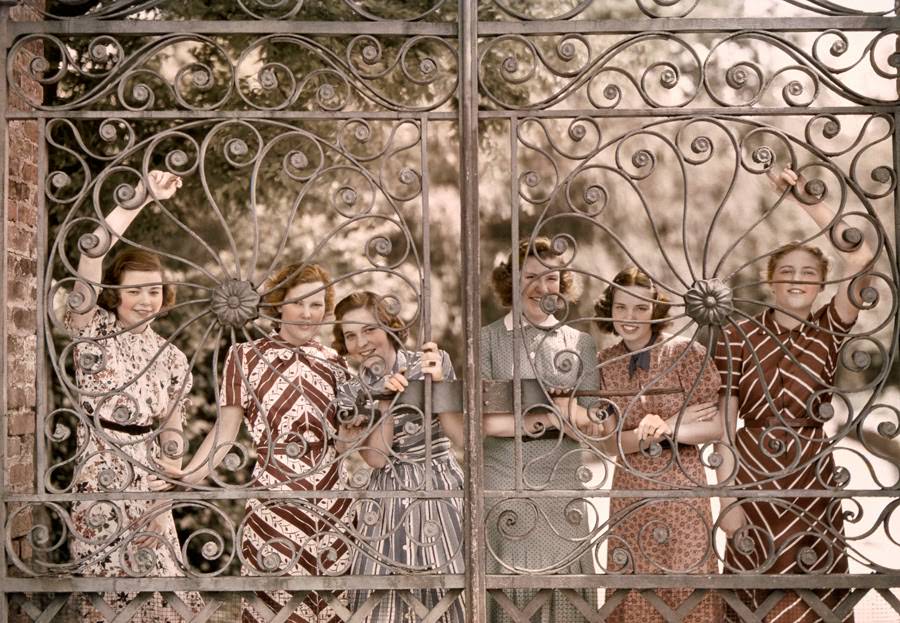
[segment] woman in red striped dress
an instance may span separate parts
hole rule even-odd
[[[813,312],[813,306],[827,278],[828,260],[818,247],[795,242],[782,246],[769,256],[766,276],[774,295],[774,305],[759,314],[727,325],[715,356],[722,383],[722,410],[728,436],[724,442],[734,448],[738,461],[736,468],[730,451],[721,453],[725,461],[719,469],[719,482],[748,488],[770,490],[837,489],[841,487],[831,452],[833,443],[822,429],[831,412],[830,404],[840,352],[860,312],[849,292],[852,287],[860,291],[864,281],[853,278],[866,270],[874,255],[864,240],[855,250],[844,253],[845,273],[838,281],[838,291],[828,303]],[[812,574],[846,573],[848,569],[840,500],[829,497],[784,497],[739,500],[723,498],[720,525],[730,537],[725,558],[725,573]],[[788,591],[766,614],[765,622],[818,623],[821,617],[793,591]],[[804,198],[799,204],[824,232],[830,228],[835,216],[823,202]],[[815,594],[833,611],[847,591],[816,589]],[[755,611],[768,598],[768,591],[742,591],[742,600]],[[781,189],[798,185],[798,174],[786,168],[776,182]],[[838,221],[832,234],[839,241],[848,225]],[[743,418],[744,427],[736,431],[737,417]],[[852,613],[848,612],[842,621],[853,621]],[[733,612],[728,620],[740,620]]]
[[[277,332],[254,341],[233,345],[226,360],[219,399],[220,411],[217,423],[186,468],[182,479],[189,483],[201,482],[233,446],[241,421],[245,421],[258,455],[251,485],[269,490],[330,491],[343,488],[346,478],[337,450],[336,388],[349,378],[344,361],[334,350],[321,344],[315,337],[325,317],[334,307],[334,293],[327,272],[319,266],[294,264],[284,267],[269,279],[265,303],[275,309],[280,324]],[[349,499],[333,497],[295,499],[249,499],[239,534],[242,558],[242,575],[339,575],[346,572],[349,562],[348,546],[342,534],[342,519],[348,519]],[[341,620],[330,604],[344,599],[343,594],[310,591],[287,620],[291,623],[336,623]],[[276,613],[292,598],[289,593],[280,590],[256,594],[265,607]],[[245,601],[241,620],[245,623],[268,621],[271,617]]]

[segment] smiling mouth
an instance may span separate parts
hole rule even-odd
[[[636,331],[640,329],[640,325],[628,324],[622,324],[621,327],[622,330],[627,332],[631,332]]]

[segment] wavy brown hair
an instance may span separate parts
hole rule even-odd
[[[817,260],[821,276],[821,280],[824,282],[830,269],[830,261],[823,251],[818,247],[795,240],[785,244],[778,248],[769,256],[765,274],[765,279],[769,282],[773,281],[774,273],[778,262],[786,255],[796,250],[801,250],[807,252]],[[820,286],[824,289],[824,283]]]
[[[377,321],[380,327],[388,331],[395,349],[406,341],[409,332],[403,320],[396,314],[391,313],[384,302],[383,297],[371,291],[363,290],[351,293],[339,301],[335,308],[335,323],[333,327],[333,346],[340,355],[347,355],[348,353],[341,323],[342,318],[349,312],[359,309],[367,309]]]
[[[600,330],[607,333],[615,333],[611,318],[615,292],[623,288],[635,286],[650,289],[653,302],[651,333],[654,338],[664,329],[669,326],[672,322],[659,322],[667,318],[670,307],[667,297],[661,293],[649,276],[639,268],[632,266],[619,272],[594,305],[595,314],[599,319],[595,322]]]
[[[325,284],[325,314],[331,313],[334,305],[335,293],[333,285],[330,285],[331,278],[327,270],[318,264],[309,264],[293,263],[279,268],[266,282],[266,288],[273,288],[262,298],[265,304],[273,308],[273,315],[280,319],[281,315],[280,307],[284,302],[287,292],[294,287],[300,284],[314,283],[319,282]]]
[[[510,254],[506,261],[494,268],[491,275],[492,288],[501,305],[506,308],[512,307],[513,297],[512,264],[512,254]],[[548,262],[563,255],[553,249],[550,239],[546,237],[539,237],[534,240],[533,244],[527,240],[520,242],[518,250],[518,257],[520,269],[528,257],[536,257],[544,262]],[[570,303],[577,301],[579,292],[572,271],[566,270],[560,270],[560,282],[559,291],[561,296]]]
[[[159,272],[161,278],[163,293],[163,300],[161,311],[167,310],[175,304],[176,298],[175,287],[165,282],[165,276],[160,257],[156,254],[142,249],[128,248],[116,253],[109,265],[105,268],[101,282],[110,286],[120,286],[126,271]],[[108,287],[102,289],[97,301],[98,306],[108,311],[115,312],[121,301],[119,293],[120,288]]]

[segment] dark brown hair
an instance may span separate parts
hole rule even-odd
[[[397,343],[404,344],[408,336],[408,330],[403,320],[396,314],[390,312],[382,296],[367,290],[362,290],[351,293],[339,301],[335,308],[335,323],[333,329],[333,346],[340,355],[347,355],[348,353],[340,321],[349,312],[359,309],[367,309],[375,318],[381,327],[388,331],[392,338],[391,342],[397,349]]]
[[[278,318],[282,317],[280,308],[289,290],[300,284],[304,284],[320,282],[325,284],[325,313],[329,314],[333,310],[335,294],[329,273],[321,266],[317,264],[306,264],[294,263],[279,268],[266,282],[266,288],[274,288],[263,297],[264,303],[273,308],[272,315]]]
[[[176,298],[175,287],[170,284],[165,283],[165,277],[160,258],[157,254],[142,249],[130,248],[117,252],[111,262],[105,268],[101,282],[110,286],[120,286],[126,271],[159,272],[161,278],[163,293],[163,299],[161,311],[171,308],[175,303]],[[98,305],[108,311],[115,312],[121,301],[119,293],[120,288],[109,287],[103,288],[98,298]]]
[[[632,266],[619,272],[594,305],[595,314],[599,318],[596,322],[599,329],[604,332],[614,333],[614,327],[611,318],[615,291],[634,286],[649,288],[654,302],[651,320],[655,322],[650,325],[651,333],[654,337],[671,324],[670,322],[659,322],[667,317],[670,306],[667,297],[659,291],[649,276],[637,267]]]
[[[494,268],[491,275],[492,288],[501,305],[506,308],[510,308],[513,302],[512,261],[512,254],[510,254],[505,262]],[[539,237],[534,240],[533,244],[527,240],[520,242],[518,252],[519,265],[520,269],[528,257],[536,257],[543,261],[548,262],[563,255],[552,248],[551,241],[545,237]],[[578,297],[578,289],[572,272],[567,270],[560,270],[560,280],[559,291],[561,296],[568,302],[576,302]]]
[[[806,244],[796,240],[783,245],[777,249],[769,256],[767,264],[765,277],[768,282],[773,281],[774,273],[778,262],[786,255],[796,250],[801,250],[807,252],[817,260],[822,281],[824,282],[827,275],[830,268],[830,261],[821,249],[817,246]],[[823,282],[822,287],[824,290],[824,284]]]

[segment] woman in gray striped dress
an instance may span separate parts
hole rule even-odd
[[[463,473],[452,452],[450,440],[462,444],[461,414],[442,414],[432,420],[430,475],[426,470],[426,428],[423,414],[415,408],[392,407],[387,401],[373,401],[373,395],[387,391],[402,392],[410,380],[418,380],[429,374],[436,381],[456,379],[450,358],[433,343],[425,343],[421,352],[403,349],[406,333],[404,322],[389,310],[381,296],[369,291],[357,291],[342,299],[335,308],[334,347],[358,365],[358,376],[339,388],[338,401],[343,412],[341,436],[347,447],[355,447],[370,469],[367,486],[372,491],[425,492],[427,477],[433,490],[457,490],[460,495],[451,498],[391,497],[363,500],[357,509],[359,544],[350,572],[355,575],[384,575],[417,573],[463,573],[462,526],[462,497]],[[397,591],[389,591],[367,617],[370,622],[419,621],[419,617]],[[429,609],[434,609],[446,594],[446,589],[414,589],[413,596]],[[438,620],[453,623],[465,620],[461,599],[454,600]],[[350,595],[350,609],[356,612],[369,597],[369,591],[362,590]]]

